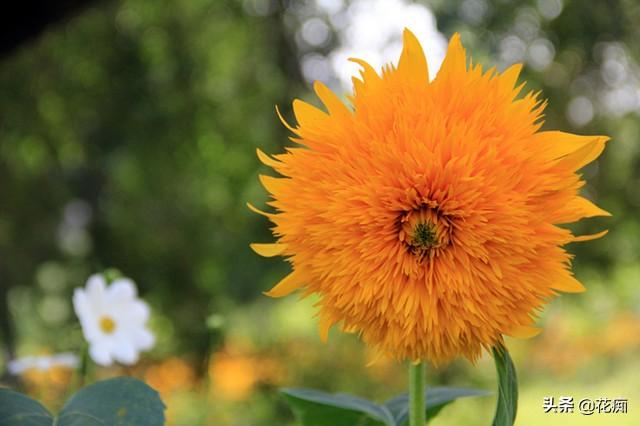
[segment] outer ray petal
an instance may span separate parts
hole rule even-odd
[[[283,188],[283,182],[286,178],[276,178],[271,176],[259,174],[259,179],[264,187],[268,191],[272,194],[275,194],[281,192]]]
[[[369,356],[369,360],[366,364],[365,363],[366,367],[370,367],[387,358],[389,358],[387,354],[383,352],[378,350],[374,350],[373,354]]]
[[[602,152],[604,150],[605,144],[609,139],[608,137],[597,136],[575,151],[568,154],[559,160],[556,165],[559,167],[571,170],[577,170],[596,159]]]
[[[559,159],[569,154],[574,153],[595,141],[599,141],[603,144],[610,139],[605,136],[589,136],[579,135],[558,131],[544,131],[538,133],[534,136],[536,143],[539,143],[545,154],[551,159]]]
[[[363,60],[358,58],[349,58],[348,60],[357,64],[361,66],[363,69],[361,72],[365,83],[369,84],[370,83],[377,82],[381,81],[381,78],[375,70],[370,64]]]
[[[450,40],[445,58],[436,77],[436,81],[444,79],[448,79],[455,75],[466,71],[466,53],[464,47],[462,46],[459,33],[455,33]]]
[[[556,276],[550,287],[557,290],[567,293],[578,293],[586,291],[586,289],[576,278],[572,276],[570,272],[564,270],[564,273]]]
[[[276,112],[278,117],[281,122],[285,127],[286,128],[293,133],[299,134],[298,133],[298,131],[287,122],[284,118],[280,111],[278,106],[277,105],[275,106]]]
[[[301,280],[300,274],[295,273],[297,272],[292,272],[287,276],[283,279],[275,286],[270,290],[263,293],[267,296],[277,298],[286,296],[296,290],[304,286],[305,284],[303,280]]]
[[[275,214],[265,212],[264,211],[257,208],[250,203],[246,203],[247,207],[253,212],[268,218],[271,219],[275,217],[277,215]]]
[[[501,82],[505,87],[514,88],[522,69],[522,64],[518,63],[512,65],[505,70],[500,76]]]
[[[275,169],[282,165],[282,163],[270,157],[261,150],[258,148],[256,148],[256,152],[258,157],[261,162],[267,166],[271,167]]]
[[[293,109],[299,128],[316,128],[321,127],[321,123],[326,120],[327,116],[323,111],[303,101],[296,99],[293,103]]]
[[[577,236],[572,239],[572,242],[583,242],[592,240],[597,239],[602,237],[608,233],[608,230],[605,230],[595,234],[591,234],[587,235]]]
[[[552,216],[554,223],[561,224],[574,222],[583,218],[602,216],[610,216],[612,214],[602,209],[587,199],[580,196],[576,196],[560,210]]]
[[[534,337],[539,334],[543,330],[540,328],[531,326],[519,325],[510,330],[507,334],[512,337],[522,339],[528,339]]]
[[[347,107],[339,98],[336,94],[320,81],[316,81],[314,84],[314,90],[320,99],[328,110],[329,114],[342,118],[348,117],[351,115],[351,111]]]
[[[399,74],[413,85],[426,85],[429,81],[429,75],[427,62],[422,48],[419,42],[413,33],[409,30],[405,28],[403,35],[403,49],[399,61],[397,69]]]
[[[249,245],[256,253],[264,257],[272,257],[281,255],[286,249],[286,244],[278,243],[262,244],[258,243],[254,243]]]
[[[355,58],[349,58],[349,61],[356,63],[362,67],[361,74],[361,79],[354,76],[352,80],[354,88],[354,94],[356,99],[370,94],[374,94],[380,90],[384,83],[381,77],[373,68],[370,64],[363,60]],[[349,99],[355,106],[354,97],[349,97]],[[354,114],[357,114],[357,106],[354,112]]]
[[[323,342],[327,342],[330,328],[337,322],[328,315],[321,315],[319,323],[319,331],[320,337]]]

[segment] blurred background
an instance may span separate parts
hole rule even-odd
[[[331,392],[349,392],[382,401],[406,389],[405,366],[383,360],[366,367],[373,355],[354,337],[334,332],[326,345],[319,341],[312,300],[268,299],[261,294],[287,272],[284,261],[260,258],[249,249],[249,242],[270,242],[269,221],[248,211],[247,200],[262,208],[267,197],[256,176],[265,170],[255,157],[255,148],[278,154],[288,143],[288,134],[275,115],[275,104],[294,123],[289,106],[295,97],[319,104],[310,91],[312,80],[322,80],[340,94],[349,94],[350,77],[357,69],[345,59],[355,55],[377,66],[398,59],[403,27],[411,28],[424,45],[432,71],[438,69],[448,38],[457,30],[475,62],[501,69],[519,61],[525,64],[521,80],[548,99],[545,128],[588,134],[610,134],[612,141],[598,161],[581,170],[588,183],[583,191],[614,217],[587,220],[573,228],[582,233],[611,229],[604,239],[568,248],[576,257],[573,269],[589,290],[585,294],[560,296],[549,305],[539,321],[544,333],[529,341],[508,341],[520,375],[521,397],[517,425],[640,425],[640,223],[637,218],[640,198],[640,5],[636,0],[581,2],[574,0],[444,0],[413,2],[406,0],[191,0],[102,0],[65,11],[26,36],[4,35],[0,74],[0,366],[3,382],[25,390],[55,408],[63,401],[69,374],[51,371],[24,375],[17,384],[5,371],[7,360],[20,356],[79,350],[83,338],[70,302],[74,287],[83,286],[89,274],[113,266],[134,279],[153,310],[152,327],[158,338],[157,347],[126,373],[142,378],[160,391],[168,407],[169,425],[293,426],[293,416],[276,390],[280,387],[315,387]],[[430,384],[496,389],[493,361],[486,356],[474,367],[464,360],[428,374]],[[542,403],[544,397],[628,398],[629,414],[543,414]],[[459,401],[444,410],[432,425],[490,424],[495,397]],[[124,373],[114,368],[99,370],[101,377]]]

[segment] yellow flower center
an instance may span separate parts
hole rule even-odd
[[[404,214],[400,220],[400,228],[399,237],[400,241],[404,242],[413,254],[421,257],[426,256],[433,257],[450,242],[451,226],[448,219],[439,215],[437,211],[432,208],[425,207],[420,209],[411,211]]]
[[[102,316],[100,319],[99,324],[102,331],[108,334],[110,334],[114,332],[116,326],[115,322],[111,317],[107,316]]]

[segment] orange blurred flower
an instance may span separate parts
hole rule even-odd
[[[173,392],[183,390],[188,390],[192,388],[196,379],[196,375],[191,365],[186,361],[177,357],[172,357],[159,364],[154,365],[148,368],[144,376],[146,382],[160,393],[163,398],[167,399]]]
[[[35,356],[27,356],[10,361],[7,366],[9,371],[12,375],[20,376],[24,384],[28,394],[32,395],[46,404],[54,406],[60,403],[63,395],[67,392],[68,388],[71,383],[74,371],[79,361],[77,357],[72,353],[59,353],[57,354],[46,354]]]
[[[213,391],[228,400],[238,401],[247,399],[253,391],[254,387],[258,380],[258,370],[253,358],[241,355],[232,355],[220,352],[215,354],[212,358],[209,368],[209,374],[212,381]]]

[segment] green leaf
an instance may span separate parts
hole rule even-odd
[[[289,388],[281,390],[291,407],[301,426],[396,426],[393,416],[386,407],[378,405],[365,399],[346,394],[332,394],[310,389],[294,389]]]
[[[425,389],[426,406],[427,420],[434,418],[442,408],[459,398],[463,397],[484,396],[491,394],[488,391],[472,389],[445,387],[434,387]],[[404,393],[387,401],[383,404],[392,414],[397,425],[402,426],[406,425],[408,421],[409,407],[409,399],[408,394]]]
[[[38,402],[20,393],[8,389],[0,388],[0,425],[7,426],[51,426],[53,423],[53,418],[46,408]]]
[[[74,395],[63,407],[54,425],[59,426],[137,426],[141,425],[150,426],[164,426],[164,406],[157,392],[140,380],[127,377],[119,377],[98,382],[84,388]]]
[[[507,350],[503,345],[492,349],[498,376],[498,399],[495,416],[492,425],[495,426],[513,426],[516,417],[518,396],[517,380],[515,368]]]

